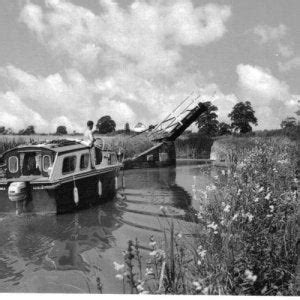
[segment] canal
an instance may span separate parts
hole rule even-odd
[[[62,215],[24,215],[18,217],[14,215],[0,215],[0,292],[26,292],[97,293],[96,277],[100,278],[103,288],[103,293],[122,293],[122,283],[115,278],[114,261],[122,264],[123,258],[122,250],[126,250],[128,240],[138,238],[142,249],[143,260],[147,260],[147,254],[150,250],[148,238],[152,235],[158,238],[166,227],[168,219],[162,212],[162,207],[167,210],[169,216],[173,216],[175,223],[175,230],[184,232],[191,227],[191,220],[195,215],[195,209],[199,204],[194,190],[204,189],[211,181],[210,166],[197,162],[191,163],[179,161],[176,167],[170,168],[128,170],[124,172],[126,187],[118,189],[118,195],[112,200],[102,205],[74,213]]]

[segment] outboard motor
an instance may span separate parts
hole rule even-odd
[[[9,185],[8,192],[8,196],[9,200],[16,203],[16,214],[19,214],[23,211],[23,207],[28,195],[26,184],[26,182],[13,182]]]

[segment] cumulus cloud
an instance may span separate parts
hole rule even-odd
[[[290,71],[294,69],[300,68],[300,56],[297,56],[285,62],[279,62],[278,67],[279,65],[279,70],[282,72],[286,72]]]
[[[1,94],[1,110],[2,114],[0,119],[2,124],[18,130],[27,126],[30,124],[35,125],[38,132],[53,132],[60,125],[65,125],[70,130],[82,131],[85,125],[86,120],[92,118],[96,120],[104,114],[110,113],[111,116],[121,122],[127,121],[133,114],[125,102],[117,101],[108,103],[105,97],[105,93],[101,93],[96,84],[88,82],[82,74],[73,69],[66,70],[63,75],[57,73],[44,77],[38,77],[10,65],[4,68],[0,68],[0,76],[5,79],[8,86],[7,92]]]
[[[1,104],[0,119],[1,121],[6,127],[15,129],[16,130],[20,130],[26,128],[30,124],[35,126],[43,130],[47,131],[47,122],[43,119],[41,115],[35,111],[24,105],[18,95],[12,92],[8,92],[4,93],[0,93],[0,100]]]
[[[117,123],[118,127],[123,127],[126,122],[136,123],[141,122],[147,124],[157,122],[167,115],[188,93],[208,85],[200,73],[187,73],[179,66],[183,59],[185,49],[191,46],[203,47],[221,38],[226,32],[226,23],[231,15],[230,6],[210,4],[196,7],[191,0],[163,1],[135,1],[127,5],[121,5],[111,0],[100,0],[98,13],[64,0],[47,0],[44,6],[30,2],[26,3],[20,14],[20,19],[54,57],[64,58],[66,69],[47,76],[39,76],[31,74],[12,65],[0,68],[0,75],[5,82],[8,93],[13,93],[19,100],[30,117],[27,121],[35,119],[39,131],[55,131],[57,125],[65,125],[70,130],[82,130],[87,119],[95,120],[108,113]],[[4,109],[6,120],[15,116],[13,110]],[[25,126],[24,122],[18,123],[18,127]]]
[[[48,0],[46,9],[42,10],[40,6],[30,3],[24,7],[20,18],[34,33],[43,38],[44,44],[56,53],[63,54],[70,58],[75,66],[100,66],[112,69],[113,64],[122,65],[132,63],[142,72],[168,73],[174,69],[181,58],[181,49],[185,46],[203,46],[220,38],[225,34],[226,30],[225,24],[231,14],[230,7],[211,4],[195,7],[190,0],[164,1],[153,2],[135,1],[125,9],[111,0],[100,0],[101,13],[96,14],[87,9],[63,0]]]
[[[258,42],[262,45],[268,44],[268,43],[273,47],[275,46],[278,55],[279,55],[286,58],[291,56],[293,55],[293,51],[292,47],[286,39],[286,38],[288,34],[288,29],[286,25],[282,24],[281,24],[276,27],[274,27],[267,25],[260,25],[256,26],[253,30],[253,32],[258,38]]]
[[[296,111],[297,103],[296,99],[300,96],[291,94],[289,86],[284,82],[279,80],[271,74],[271,72],[260,67],[256,66],[239,64],[237,67],[237,72],[239,80],[238,83],[240,89],[241,99],[250,101],[253,105],[258,119],[260,128],[270,128],[279,127],[280,123],[285,117],[293,115]]]
[[[35,76],[13,66],[8,66],[0,69],[0,75],[6,82],[8,89],[1,97],[6,103],[2,108],[0,117],[3,125],[19,130],[31,124],[36,126],[37,132],[54,132],[59,125],[65,125],[69,131],[75,130],[80,132],[84,129],[86,120],[90,119],[97,121],[102,115],[110,115],[117,123],[118,128],[122,128],[128,121],[132,127],[139,122],[150,125],[160,121],[167,115],[193,90],[195,96],[201,94],[199,101],[211,101],[220,108],[219,112],[220,120],[226,120],[228,114],[237,100],[234,95],[224,95],[216,84],[208,84],[200,74],[180,74],[167,83],[156,79],[146,79],[139,76],[132,70],[121,70],[110,75],[89,81],[80,73],[73,69],[68,69],[62,74],[56,73],[45,77]],[[8,94],[10,101],[6,100]]]

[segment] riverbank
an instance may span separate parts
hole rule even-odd
[[[296,271],[297,261],[296,243],[299,232],[297,221],[299,195],[297,173],[297,167],[299,144],[283,137],[273,138],[248,138],[244,140],[233,138],[225,145],[232,145],[232,162],[229,168],[218,169],[218,175],[214,175],[214,183],[200,190],[196,181],[191,183],[198,206],[195,219],[191,219],[192,232],[175,232],[172,217],[169,222],[169,228],[165,230],[165,238],[161,242],[153,236],[150,241],[151,250],[145,276],[139,273],[136,263],[138,259],[138,243],[130,242],[125,256],[123,277],[126,284],[131,285],[133,292],[146,293],[229,295],[297,295]],[[162,212],[168,217],[167,208],[162,207]]]

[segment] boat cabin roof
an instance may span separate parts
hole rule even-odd
[[[80,142],[73,140],[54,140],[52,141],[48,141],[40,143],[33,143],[24,145],[20,145],[14,148],[8,150],[2,154],[2,157],[6,155],[7,153],[15,151],[24,152],[37,151],[46,150],[61,154],[65,153],[79,151],[77,150],[89,149],[89,147],[80,143]]]

